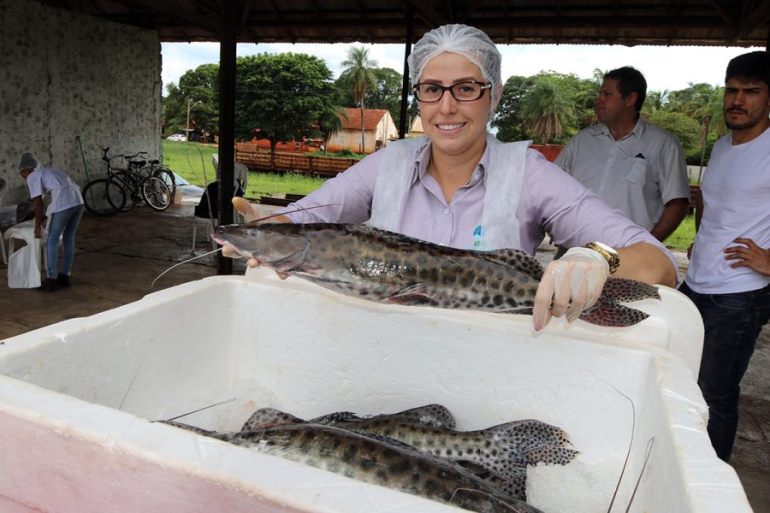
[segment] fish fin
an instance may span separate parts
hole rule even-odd
[[[601,296],[599,300],[595,305],[581,313],[579,318],[587,322],[597,325],[611,327],[627,327],[637,324],[650,316],[642,311],[621,305],[611,299]]]
[[[517,500],[526,501],[526,467],[516,467],[506,479],[502,478],[492,473],[487,477],[480,477],[491,485],[508,496]]]
[[[385,302],[407,305],[437,306],[440,304],[433,298],[427,294],[425,285],[421,283],[417,283],[403,288],[388,297],[384,298]]]
[[[571,462],[580,451],[563,447],[556,447],[548,445],[542,445],[542,446],[530,449],[525,452],[526,463],[529,465],[536,465],[539,463],[565,465]]]
[[[455,419],[449,410],[441,404],[431,404],[406,410],[392,415],[393,417],[397,417],[403,421],[412,422],[417,425],[427,426],[437,428],[454,429],[456,425]]]
[[[246,420],[241,429],[242,432],[249,431],[254,431],[282,425],[304,423],[305,421],[292,415],[273,408],[259,408]]]
[[[562,429],[538,420],[528,419],[498,425],[483,430],[479,433],[486,439],[492,442],[498,451],[498,455],[489,462],[489,467],[492,472],[503,479],[515,479],[521,474],[521,469],[528,465],[539,463],[565,464],[573,459],[567,455],[577,452],[564,447],[570,443],[568,436]]]
[[[339,422],[353,422],[363,420],[363,418],[349,411],[344,411],[340,412],[336,412],[316,417],[308,421],[309,423],[318,424],[333,424]]]
[[[512,249],[500,249],[491,251],[482,251],[476,252],[480,257],[492,262],[499,263],[517,270],[531,276],[536,280],[541,280],[543,273],[543,267],[538,260],[522,250]]]
[[[628,279],[611,277],[605,283],[602,293],[603,296],[618,302],[631,302],[649,298],[660,299],[658,288],[652,285],[637,281]]]

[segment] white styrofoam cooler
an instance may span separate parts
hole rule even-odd
[[[752,511],[733,469],[716,458],[704,429],[707,411],[695,381],[704,330],[696,308],[678,291],[661,287],[662,301],[646,300],[634,305],[652,314],[645,322],[628,329],[599,328],[579,321],[570,326],[558,320],[536,335],[529,316],[502,315],[378,304],[338,295],[298,279],[279,280],[268,271],[248,272],[246,277],[212,277],[154,293],[135,303],[85,318],[72,319],[3,341],[0,350],[0,511],[9,513],[196,512],[448,512],[454,508],[405,493],[371,485],[153,422],[224,402],[179,420],[209,429],[236,430],[254,409],[268,405],[305,418],[344,409],[362,414],[389,413],[430,403],[442,403],[456,415],[459,430],[477,429],[517,419],[536,418],[566,429],[580,454],[570,465],[531,468],[528,475],[529,501],[547,513],[607,512],[630,446],[630,455],[612,511],[653,512],[741,513]]]

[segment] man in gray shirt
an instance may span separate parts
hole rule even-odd
[[[646,96],[646,81],[639,71],[631,67],[623,67],[606,73],[598,96],[595,109],[599,123],[577,133],[554,162],[585,186],[598,194],[609,206],[621,210],[631,220],[651,232],[658,240],[663,241],[674,231],[687,214],[689,206],[689,188],[686,165],[680,144],[674,136],[641,119],[640,112]]]

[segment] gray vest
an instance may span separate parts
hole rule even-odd
[[[516,214],[520,196],[524,172],[526,151],[532,141],[502,143],[490,134],[487,134],[487,144],[489,148],[489,164],[486,170],[484,205],[481,226],[481,233],[475,235],[481,249],[488,250],[507,248],[520,248],[519,223]],[[373,195],[371,216],[368,222],[375,227],[391,231],[398,231],[411,182],[412,174],[417,154],[429,141],[425,136],[392,142],[383,150],[387,154],[377,175]]]

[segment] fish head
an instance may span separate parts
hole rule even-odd
[[[261,264],[278,271],[287,272],[300,268],[306,255],[309,243],[297,225],[290,223],[258,223],[260,224],[230,225],[222,225],[215,227],[211,237],[220,245],[229,244],[240,256],[259,260]]]

